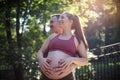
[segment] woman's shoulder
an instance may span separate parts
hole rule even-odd
[[[76,46],[76,49],[77,47],[79,44],[79,43],[76,37],[73,35],[74,37],[74,42]]]

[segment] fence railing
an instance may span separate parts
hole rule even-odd
[[[77,69],[76,70],[76,76],[77,80],[119,80],[120,76],[120,42],[118,43],[113,44],[106,46],[102,47],[93,49],[90,50],[90,54],[89,52],[88,55],[91,54],[92,54],[93,57],[90,57],[89,60],[90,64],[87,66],[81,67]]]

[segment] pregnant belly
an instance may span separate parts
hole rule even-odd
[[[54,72],[55,70],[54,71],[55,68],[54,67],[58,66],[58,61],[62,60],[60,59],[65,59],[71,56],[66,54],[66,53],[59,51],[52,51],[48,53],[48,58],[52,59],[51,66],[52,67],[51,74],[48,74],[51,76],[49,76],[44,73],[48,78],[53,79],[60,79],[66,76],[72,72],[72,69],[71,68],[65,69],[63,73],[60,75],[56,73],[58,72]]]

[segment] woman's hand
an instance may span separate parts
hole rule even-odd
[[[59,65],[54,69],[57,74],[60,75],[63,73],[67,72],[65,71],[70,71],[72,69],[74,69],[72,68],[76,65],[73,64],[73,58],[71,57],[66,59],[61,59],[58,63]]]
[[[45,74],[49,76],[51,73],[52,75],[51,70],[51,64],[52,60],[48,58],[45,58],[41,59],[41,61],[39,63],[41,69]]]

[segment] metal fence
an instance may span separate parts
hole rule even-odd
[[[76,70],[76,76],[77,80],[120,80],[120,43],[115,43],[117,44],[113,44],[106,46],[94,49],[91,49],[89,54],[88,52],[88,56],[91,52],[92,53],[92,57],[88,58],[91,60],[89,60],[90,64],[87,66],[81,67],[77,69]]]

